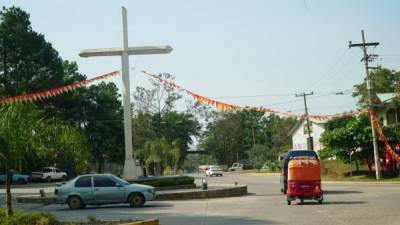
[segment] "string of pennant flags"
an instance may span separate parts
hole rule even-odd
[[[243,110],[249,107],[244,107],[224,102],[209,98],[193,92],[180,86],[173,82],[163,79],[159,75],[149,73],[145,71],[141,72],[171,87],[172,88],[180,90],[186,92],[190,96],[201,103],[214,107],[220,110],[227,111],[232,111]],[[362,109],[362,110],[351,112],[347,112],[339,113],[331,115],[308,115],[308,118],[318,120],[327,120],[335,118],[356,116],[362,114],[368,113],[368,109]],[[271,108],[259,107],[252,107],[259,111],[267,113],[271,113],[281,115],[287,117],[304,119],[307,116],[276,110]]]
[[[93,78],[73,83],[72,84],[43,91],[31,93],[23,95],[3,98],[0,98],[0,104],[16,102],[23,102],[41,100],[56,96],[66,92],[73,91],[80,87],[86,86],[96,81],[102,80],[113,76],[120,75],[119,71],[114,71]],[[309,115],[308,117],[312,119],[322,120],[326,120],[334,118],[356,116],[362,114],[369,113],[379,137],[383,141],[385,145],[386,152],[393,156],[400,163],[400,155],[395,152],[385,136],[381,128],[378,120],[372,109],[364,109],[355,112],[341,113],[330,115]],[[141,71],[145,74],[160,82],[178,90],[184,91],[196,100],[200,102],[224,111],[234,111],[246,109],[248,107],[243,107],[223,102],[208,98],[183,88],[173,82],[162,79],[160,76],[143,71]],[[306,115],[301,115],[275,110],[270,108],[256,107],[254,109],[267,113],[271,113],[278,114],[283,116],[304,119]]]
[[[109,73],[108,73],[89,79],[81,81],[76,82],[69,85],[64,86],[50,89],[48,90],[37,92],[27,94],[23,95],[3,98],[0,99],[0,104],[16,102],[21,102],[34,101],[38,100],[47,99],[51,97],[59,95],[66,92],[73,91],[78,88],[81,87],[88,85],[96,81],[102,80],[119,74],[119,71],[114,71]]]
[[[347,113],[340,113],[332,115],[309,115],[309,118],[319,120],[327,120],[335,118],[344,117],[350,117],[368,113],[370,114],[373,121],[374,126],[377,132],[380,139],[384,142],[386,151],[388,154],[392,155],[394,159],[400,162],[400,155],[395,152],[392,147],[389,143],[380,126],[379,122],[372,109],[369,108],[361,110]],[[223,102],[208,98],[181,87],[173,82],[162,79],[160,76],[146,72],[147,71],[141,71],[145,74],[171,87],[185,92],[191,96],[196,100],[204,104],[215,107],[218,109],[225,111],[234,111],[244,109],[244,107]],[[267,113],[272,113],[281,115],[289,117],[305,119],[305,115],[299,115],[280,111],[269,108],[264,108],[260,107],[254,109]]]

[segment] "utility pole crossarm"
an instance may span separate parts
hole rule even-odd
[[[350,41],[349,46],[349,48],[354,47],[362,47],[367,46],[365,47],[372,46],[376,46],[380,44],[379,42],[363,43],[352,44]]]

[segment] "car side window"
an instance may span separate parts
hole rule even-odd
[[[56,172],[58,173],[62,172],[58,169],[56,169]]]
[[[116,182],[111,179],[107,177],[101,176],[97,176],[95,177],[94,178],[94,187],[114,187],[116,186]]]
[[[91,177],[89,176],[85,176],[87,177],[82,177],[78,179],[75,183],[75,187],[90,187],[92,186]]]
[[[43,168],[43,170],[41,170],[45,173],[51,173],[52,171],[52,169],[50,168]]]

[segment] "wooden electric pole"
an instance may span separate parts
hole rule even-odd
[[[307,105],[306,96],[311,95],[313,95],[313,92],[309,93],[308,93],[302,92],[304,93],[296,94],[296,97],[303,97],[305,109],[305,116],[307,124],[308,137],[307,140],[307,148],[310,150],[314,150],[313,141],[312,137],[311,136],[310,122],[308,114],[308,110]]]
[[[372,92],[373,86],[372,88],[372,83],[370,79],[369,70],[370,66],[369,68],[368,64],[370,60],[372,62],[373,58],[377,56],[375,55],[368,55],[367,52],[367,47],[372,46],[376,47],[380,43],[378,42],[374,42],[366,43],[365,40],[364,32],[363,30],[361,31],[362,35],[362,43],[354,44],[352,44],[351,40],[349,43],[349,48],[356,47],[360,47],[363,51],[363,56],[362,61],[364,61],[365,67],[366,76],[365,80],[367,87],[368,96],[370,109],[373,110]],[[371,125],[372,131],[373,145],[374,157],[375,165],[376,179],[379,180],[381,179],[380,161],[379,158],[378,147],[375,128],[373,122],[372,115],[370,115]]]

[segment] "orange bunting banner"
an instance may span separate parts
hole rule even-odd
[[[199,102],[207,105],[212,106],[220,110],[227,111],[231,111],[242,110],[246,108],[240,106],[222,102],[205,97],[180,87],[180,86],[172,82],[164,80],[160,76],[149,73],[145,71],[141,72],[173,88],[185,91],[189,95]],[[362,114],[368,113],[367,109],[354,112],[350,112],[340,113],[332,115],[308,115],[308,118],[318,120],[327,120],[335,118],[348,117],[356,116]],[[303,119],[307,116],[303,115],[300,115],[267,108],[260,107],[258,108],[255,107],[253,108],[266,113],[271,113],[293,118],[299,118]]]
[[[100,76],[98,76],[90,79],[77,82],[76,82],[72,84],[60,87],[54,88],[44,91],[39,92],[31,93],[24,95],[11,97],[1,98],[0,100],[0,104],[7,103],[16,102],[20,102],[33,101],[47,99],[47,98],[59,95],[65,92],[72,91],[79,87],[85,86],[96,81],[108,78],[112,76],[115,76],[119,74],[119,71],[114,71]]]

